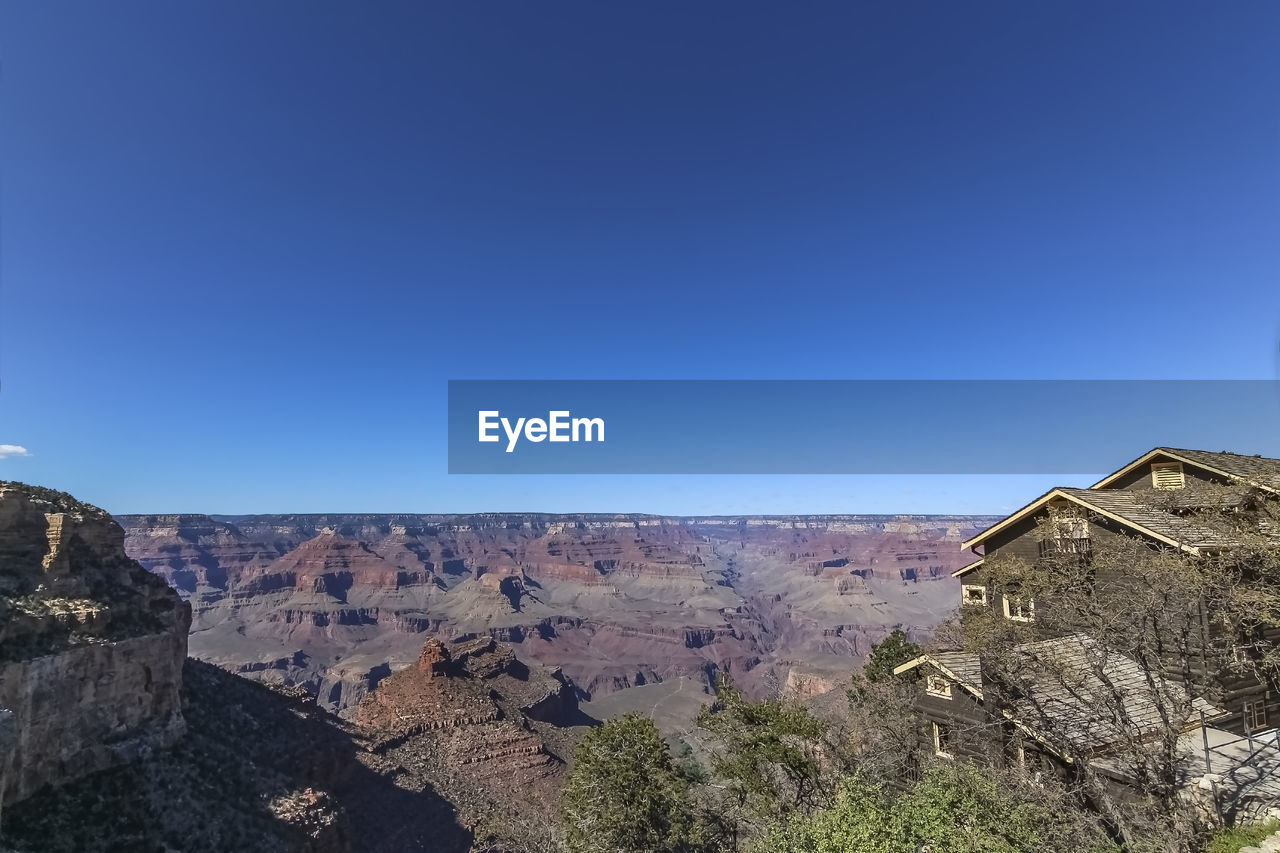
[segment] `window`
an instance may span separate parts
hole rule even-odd
[[[1074,555],[1088,555],[1090,551],[1090,534],[1088,521],[1077,507],[1071,506],[1050,507],[1049,527],[1046,537],[1040,543],[1040,557],[1069,554]]]
[[[1230,643],[1230,647],[1233,663],[1241,667],[1247,667],[1254,665],[1255,650],[1263,651],[1268,647],[1265,635],[1258,626],[1233,626],[1228,618],[1224,613],[1222,620],[1225,635],[1235,637],[1235,641]]]
[[[1185,477],[1182,462],[1169,462],[1153,463],[1151,467],[1152,473],[1152,484],[1154,488],[1171,490],[1185,488]]]
[[[988,602],[987,595],[987,589],[985,585],[969,584],[962,585],[962,603],[985,606]]]
[[[945,724],[941,724],[934,722],[932,726],[934,745],[934,752],[937,756],[948,759],[953,757],[952,751],[953,745],[953,733],[950,726]]]
[[[952,685],[951,681],[940,675],[932,674],[927,676],[926,681],[926,694],[940,698],[952,699]]]
[[[1025,622],[1029,623],[1035,621],[1035,604],[1034,599],[1007,595],[1003,597],[1004,616],[1012,621]]]
[[[1245,701],[1243,705],[1243,715],[1246,731],[1251,732],[1259,731],[1267,728],[1267,712],[1265,699],[1258,699],[1250,701]]]

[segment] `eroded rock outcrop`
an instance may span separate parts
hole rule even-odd
[[[413,666],[384,680],[375,691],[362,700],[355,715],[357,723],[401,738],[427,731],[458,728],[498,720],[499,709],[490,697],[488,688],[481,680],[464,675],[441,641],[433,639],[426,643],[418,660]]]
[[[6,803],[22,800],[43,786],[61,784],[93,772],[128,763],[175,742],[184,731],[180,691],[191,609],[165,582],[125,555],[123,529],[104,511],[59,492],[23,484],[0,482],[0,706],[11,713],[2,797]]]
[[[577,708],[572,688],[557,671],[533,670],[520,662],[509,648],[485,637],[450,645],[430,638],[414,664],[382,680],[376,689],[361,701],[351,719],[368,734],[370,748],[408,774],[417,775],[450,792],[466,814],[468,803],[503,798],[514,788],[535,799],[554,797],[564,763],[550,751],[535,726],[535,721],[569,724]]]

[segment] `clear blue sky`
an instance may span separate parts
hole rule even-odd
[[[1280,304],[1280,3],[863,3],[322,3],[4,2],[0,6],[0,442],[30,451],[0,459],[0,475],[65,489],[114,511],[477,511],[829,512],[1000,511],[1024,503],[1054,478],[648,477],[449,477],[445,472],[445,380],[456,378],[1276,378]],[[986,400],[932,417],[988,414]],[[1099,474],[1127,460],[1101,459]]]

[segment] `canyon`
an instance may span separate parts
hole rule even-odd
[[[459,515],[358,514],[226,516],[194,515],[120,515],[129,554],[180,592],[192,607],[191,655],[254,680],[304,688],[326,710],[349,715],[384,678],[413,664],[429,636],[452,642],[489,638],[508,645],[525,664],[557,668],[583,702],[670,679],[691,678],[705,687],[724,671],[753,695],[811,695],[841,684],[874,642],[898,627],[920,640],[957,601],[953,571],[968,561],[959,543],[993,519],[959,516],[669,517],[607,514],[557,515],[527,513]]]
[[[987,520],[961,517],[666,518],[632,515],[111,516],[58,491],[0,482],[0,846],[14,850],[241,849],[345,853],[352,850],[532,851],[553,834],[556,806],[575,744],[598,720],[635,710],[648,713],[672,739],[687,731],[716,675],[727,673],[748,692],[810,700],[834,696],[873,643],[896,627],[922,639],[956,599],[952,571],[965,560],[958,543]]]
[[[125,532],[109,514],[59,491],[0,481],[0,835],[0,849],[25,851],[204,850],[357,851],[504,849],[550,818],[569,751],[583,726],[594,722],[579,711],[576,691],[560,670],[527,664],[488,635],[449,645],[420,635],[417,661],[388,677],[343,720],[321,708],[303,687],[255,682],[186,656],[192,609],[167,582],[125,554]],[[307,548],[289,564],[306,573]],[[522,795],[511,803],[513,785]]]

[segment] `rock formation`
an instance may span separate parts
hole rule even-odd
[[[13,483],[0,483],[0,706],[12,714],[0,743],[9,742],[2,787],[4,803],[20,801],[45,785],[58,785],[89,773],[127,763],[175,742],[185,730],[179,696],[191,608],[162,580],[125,555],[123,529],[105,512],[59,492]]]
[[[360,706],[355,723],[324,712],[302,688],[260,685],[186,657],[191,607],[162,579],[125,555],[123,529],[106,513],[55,491],[0,482],[0,783],[3,787],[0,849],[95,853],[118,850],[243,850],[315,853],[428,850],[462,853],[470,848],[476,828],[517,785],[521,801],[545,811],[563,764],[539,732],[571,742],[573,733],[553,733],[579,716],[572,687],[559,671],[527,666],[487,635],[449,645],[428,641],[415,665],[387,678]],[[329,532],[314,547],[293,549],[275,572],[327,599],[341,596],[345,577],[371,557],[367,545]],[[503,838],[504,824],[491,822],[483,827],[485,838]],[[216,579],[220,570],[206,559],[204,580]]]
[[[450,647],[437,639],[428,639],[415,663],[383,680],[358,706],[352,718],[356,725],[368,732],[370,750],[450,791],[466,812],[467,801],[505,801],[511,809],[509,792],[514,788],[535,801],[553,799],[564,762],[550,752],[534,725],[535,719],[563,726],[576,722],[577,708],[570,685],[555,671],[532,670],[517,660],[511,650],[486,637]]]
[[[259,680],[304,686],[327,709],[349,713],[385,676],[414,662],[425,638],[489,637],[513,647],[520,660],[562,669],[584,699],[685,676],[707,686],[718,672],[729,671],[753,694],[780,691],[792,660],[848,671],[873,643],[897,627],[921,638],[954,603],[956,589],[950,573],[964,563],[959,541],[988,520],[962,517],[843,516],[756,518],[666,518],[638,515],[422,515],[122,516],[129,553],[176,586],[195,608],[191,654]]]

